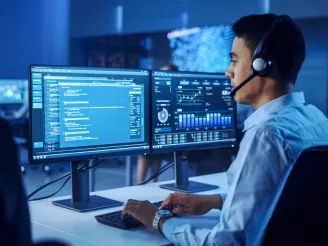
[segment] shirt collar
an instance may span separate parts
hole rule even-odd
[[[260,122],[264,122],[263,121],[268,119],[270,115],[271,114],[277,111],[286,106],[296,105],[305,103],[304,95],[303,92],[294,92],[296,93],[292,93],[286,94],[267,103],[263,105],[259,108],[245,120],[244,124],[244,128],[243,131],[245,131],[249,129]]]

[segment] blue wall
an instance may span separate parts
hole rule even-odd
[[[0,63],[0,78],[19,78],[26,79],[28,75],[27,64],[31,63],[38,64],[68,64],[69,58],[68,46],[69,42],[69,23],[70,0],[64,0],[47,1],[39,0],[28,1],[24,0],[8,0],[0,2],[0,28],[1,32],[0,45],[0,52],[1,56]]]
[[[71,20],[71,37],[77,38],[79,37],[96,36],[116,34],[126,34],[164,31],[187,26],[192,27],[202,25],[210,25],[232,23],[240,16],[253,13],[264,13],[266,9],[266,1],[262,0],[196,0],[181,1],[179,0],[71,0],[72,5]]]
[[[304,91],[306,102],[316,106],[328,116],[328,34],[327,30],[328,22],[328,18],[319,18],[315,19],[309,19],[296,21],[302,30],[306,41],[306,58],[298,77],[296,85],[296,89],[300,91]]]
[[[309,18],[328,17],[328,1],[326,0],[266,0],[264,1],[268,1],[270,12],[273,12],[279,14],[283,14],[287,13],[289,15],[293,18],[300,19]]]

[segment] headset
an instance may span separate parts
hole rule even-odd
[[[289,19],[291,18],[285,15],[281,15],[276,17],[276,18],[273,22],[270,28],[264,35],[260,42],[258,44],[255,50],[252,58],[251,69],[251,75],[246,79],[232,91],[231,90],[230,96],[233,97],[235,96],[237,91],[239,90],[251,80],[256,76],[265,77],[269,75],[272,72],[273,60],[266,48],[267,43],[271,36],[273,32],[277,27],[282,22],[286,20],[289,22],[293,22]]]

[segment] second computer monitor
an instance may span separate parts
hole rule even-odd
[[[198,149],[228,147],[233,147],[236,143],[236,105],[233,99],[229,95],[231,88],[230,81],[222,74],[197,73],[168,71],[152,71],[152,130],[153,134],[152,141],[153,152],[185,151]]]

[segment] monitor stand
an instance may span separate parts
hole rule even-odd
[[[77,161],[75,162],[71,162],[71,167],[72,189],[72,198],[68,199],[53,201],[52,204],[59,206],[76,211],[80,212],[84,212],[99,209],[115,206],[123,205],[123,202],[118,201],[95,195],[90,196],[89,175],[89,170],[79,171],[78,168],[83,166],[87,168],[89,163],[82,163]]]
[[[186,153],[182,152],[174,152],[175,172],[175,183],[171,183],[162,185],[159,186],[162,188],[177,191],[187,193],[192,193],[204,191],[208,190],[217,189],[219,186],[212,185],[193,181],[189,181],[188,168],[189,168],[188,163],[188,159]]]

